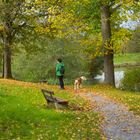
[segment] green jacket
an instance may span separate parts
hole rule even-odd
[[[57,63],[56,66],[56,76],[62,76],[62,74],[60,72],[61,66],[64,66],[64,63],[60,62],[62,63]]]

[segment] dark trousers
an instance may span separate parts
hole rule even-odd
[[[60,88],[63,89],[64,89],[64,87],[63,76],[58,76]]]

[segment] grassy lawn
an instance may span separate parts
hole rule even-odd
[[[115,55],[115,56],[114,60],[115,64],[119,64],[130,63],[134,63],[139,62],[140,58],[140,53],[127,53],[125,54]]]
[[[30,83],[12,82],[8,80],[0,80],[0,140],[8,140],[12,139],[19,140],[30,140],[28,139],[35,140],[67,140],[92,139],[98,140],[102,139],[101,134],[99,127],[100,120],[99,115],[93,112],[94,111],[89,110],[90,106],[88,102],[82,99],[77,95],[72,93],[71,87],[66,87],[66,90],[62,91],[58,90],[56,86],[50,86],[38,85]],[[95,93],[112,98],[113,99],[128,106],[135,114],[140,115],[140,93],[123,91],[116,89],[106,85],[97,85],[92,87],[83,89],[78,92],[86,92],[91,89]],[[40,86],[45,88],[54,90],[57,96],[62,97],[60,98],[68,99],[71,108],[64,110],[49,109],[45,107],[46,102],[43,96],[40,91]],[[74,110],[78,107],[82,110]]]
[[[133,111],[135,114],[140,115],[140,92],[132,92],[124,91],[117,89],[111,87],[106,85],[97,85],[92,88],[93,92],[98,93],[105,96],[109,97],[115,100],[124,104],[129,107],[129,109]]]
[[[50,109],[45,107],[46,102],[43,96],[40,91],[40,88],[34,85],[26,83],[25,84],[21,84],[17,82],[13,83],[10,81],[5,81],[1,80],[0,83],[0,139],[5,140],[33,140],[81,140],[79,139],[85,140],[89,138],[91,139],[100,140],[101,138],[99,127],[100,120],[98,115],[92,111],[86,109],[89,108],[89,103],[67,90],[63,91],[59,91],[56,87],[47,87],[53,89],[57,94],[55,95],[69,100],[71,106],[81,106],[82,111],[75,110],[71,109],[63,110]]]

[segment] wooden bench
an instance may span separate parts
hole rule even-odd
[[[43,94],[45,99],[46,99],[48,107],[49,106],[53,106],[51,105],[55,106],[56,109],[64,107],[68,107],[68,101],[54,96],[54,92],[52,91],[47,90],[45,89],[41,89],[41,91]]]

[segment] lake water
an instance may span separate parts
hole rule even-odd
[[[121,81],[123,79],[124,75],[124,71],[120,70],[116,70],[118,71],[115,71],[115,85],[117,88],[120,87]],[[95,78],[95,80],[99,83],[103,83],[104,81],[104,73],[101,74],[103,75],[97,75]]]

